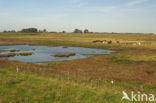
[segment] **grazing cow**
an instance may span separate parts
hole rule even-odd
[[[117,41],[115,42],[119,44],[121,42]]]
[[[149,46],[153,43],[150,42],[147,42],[146,45]]]
[[[141,45],[141,42],[137,42],[137,45]]]
[[[149,42],[144,42],[142,43],[146,46],[149,46],[153,43]]]
[[[97,40],[97,42],[101,42],[102,44],[103,40]]]
[[[111,44],[112,44],[112,41],[111,40],[106,43]]]
[[[108,40],[103,40],[104,41],[101,43],[106,43],[107,41]]]
[[[93,43],[102,42],[100,43],[105,43],[107,41],[105,40],[97,40],[93,41]]]
[[[149,42],[142,42],[142,44],[146,46],[149,46],[153,43]]]
[[[93,43],[96,43],[98,41],[93,41]]]

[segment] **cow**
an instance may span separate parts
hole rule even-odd
[[[112,41],[111,40],[106,43],[111,44],[112,44]]]
[[[101,43],[106,43],[107,41],[108,40],[103,40],[104,41]]]
[[[141,42],[137,42],[137,45],[141,45]]]
[[[102,42],[100,43],[105,43],[107,41],[105,40],[97,40],[93,41],[93,43]]]
[[[117,41],[115,42],[118,44],[121,42]]]
[[[150,42],[144,42],[144,45],[149,46],[153,43]]]

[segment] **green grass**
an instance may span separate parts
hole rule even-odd
[[[109,93],[108,91],[102,92],[99,91],[93,88],[85,87],[84,87],[80,85],[74,85],[65,81],[58,81],[54,79],[50,79],[40,78],[30,75],[14,73],[6,71],[1,71],[0,73],[2,86],[1,84],[0,87],[0,91],[1,89],[0,96],[0,101],[4,102],[21,103],[54,103],[52,102],[59,103],[91,103],[109,101],[121,101],[117,99],[121,96],[119,94],[113,93]]]
[[[55,75],[49,78],[50,77],[43,77],[30,74],[12,72],[7,70],[0,70],[0,78],[1,76],[0,83],[1,83],[0,88],[1,92],[0,93],[0,103],[10,103],[8,102],[15,103],[119,103],[121,100],[122,95],[122,91],[125,90],[128,92],[133,89],[134,91],[140,90],[140,85],[144,86],[146,91],[153,94],[156,89],[156,87],[154,86],[149,86],[143,83],[133,83],[115,82],[115,84],[111,84],[109,80],[101,81],[100,85],[97,80],[78,79],[77,77],[77,80],[71,78],[68,82],[65,77],[62,76],[62,77]],[[125,101],[121,103],[128,103],[128,101]]]
[[[134,60],[128,59],[130,58],[123,56],[125,57],[118,57],[114,56],[111,58],[111,62],[112,61],[116,63],[126,63],[130,64],[136,62]]]

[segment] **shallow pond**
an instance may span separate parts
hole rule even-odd
[[[105,54],[109,54],[115,51],[100,49],[87,48],[79,47],[70,47],[64,48],[61,46],[54,47],[48,46],[38,46],[22,45],[13,45],[9,46],[0,46],[0,54],[5,54],[12,53],[8,50],[12,50],[14,49],[19,50],[21,51],[16,51],[13,53],[30,53],[30,52],[34,54],[27,56],[22,56],[18,55],[13,57],[6,57],[2,59],[15,60],[17,60],[22,62],[26,62],[41,63],[47,63],[51,61],[59,61],[70,60],[84,58],[96,55]],[[77,54],[75,56],[65,57],[56,57],[53,55],[58,54],[66,53],[70,53],[73,52]]]

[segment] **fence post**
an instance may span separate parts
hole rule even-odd
[[[69,74],[70,74],[68,70],[68,81],[70,81]]]
[[[16,71],[18,74],[19,70],[18,66],[16,66],[16,67]]]

